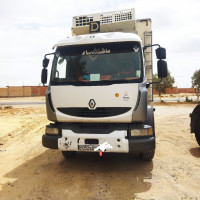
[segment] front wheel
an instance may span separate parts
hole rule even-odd
[[[195,132],[195,135],[197,142],[199,145],[200,147],[200,130],[199,130]]]
[[[63,157],[67,158],[71,158],[75,157],[75,153],[77,152],[74,151],[62,151],[62,153]]]
[[[153,151],[142,153],[142,159],[146,161],[150,161],[154,158],[155,150]]]

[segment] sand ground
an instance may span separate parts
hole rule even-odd
[[[156,147],[156,153],[152,162],[147,162],[140,160],[137,156],[122,154],[105,154],[101,157],[96,153],[78,153],[75,158],[66,160],[62,157],[61,152],[44,148],[41,143],[41,139],[45,125],[49,123],[46,117],[45,105],[8,108],[0,109],[0,200],[47,200],[80,199],[99,200],[110,199],[167,200],[176,200],[181,199],[196,200],[200,199],[200,148],[197,143],[193,134],[190,133],[190,120],[189,116],[196,104],[165,104],[155,104],[155,115],[157,142]]]

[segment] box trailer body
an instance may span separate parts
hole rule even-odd
[[[55,122],[46,126],[46,130],[42,140],[44,146],[48,148],[58,149],[62,151],[64,156],[68,156],[73,154],[78,151],[101,152],[132,153],[140,153],[145,160],[150,160],[154,157],[155,145],[154,110],[152,104],[153,100],[152,83],[153,70],[152,63],[152,40],[151,19],[145,19],[135,20],[135,13],[134,9],[78,16],[73,17],[72,37],[66,38],[54,45],[55,50],[48,90],[46,94],[46,100],[47,116],[50,121]],[[44,72],[47,66],[43,60]],[[144,51],[143,46],[147,46]]]

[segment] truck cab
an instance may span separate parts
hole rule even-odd
[[[134,18],[134,9],[123,11],[117,11],[84,16],[77,16],[73,18],[72,37],[66,38],[54,45],[55,53],[54,51],[49,86],[46,95],[46,102],[47,118],[53,122],[46,126],[45,133],[42,138],[43,146],[49,148],[61,150],[65,157],[73,156],[75,152],[82,151],[90,152],[139,153],[143,159],[148,160],[153,159],[155,150],[155,136],[153,100],[152,85],[152,40],[146,40],[147,44],[144,46],[144,36],[150,29],[150,19],[136,21]],[[167,76],[167,66],[165,60],[165,49],[160,47],[156,51],[158,59],[158,74],[161,79]],[[44,85],[47,80],[47,68],[49,60],[46,53],[43,62],[42,81]],[[142,38],[138,35],[142,33]]]

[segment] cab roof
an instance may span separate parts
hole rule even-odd
[[[58,47],[65,46],[78,45],[87,44],[106,43],[120,42],[135,41],[141,43],[142,41],[138,35],[134,33],[113,32],[112,32],[108,32],[110,33],[104,33],[88,34],[75,36],[66,38],[62,40],[58,41],[58,43],[53,46],[53,48]]]

